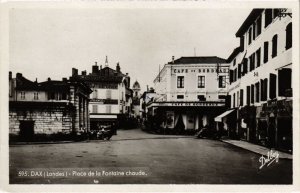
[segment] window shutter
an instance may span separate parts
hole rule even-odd
[[[240,92],[240,106],[243,106],[243,89],[241,89]]]
[[[247,86],[247,96],[246,101],[247,99],[247,105],[250,105],[250,86]]]
[[[267,63],[268,61],[268,42],[264,42],[264,63]]]
[[[230,70],[230,75],[229,73],[230,79],[230,85],[233,81],[233,70]]]
[[[291,88],[291,69],[282,69],[278,71],[278,78],[279,96],[285,96],[285,94],[286,90]]]
[[[271,73],[270,75],[269,90],[269,98],[272,99],[276,98],[276,80],[277,76],[276,75]]]
[[[251,103],[254,103],[254,95],[255,97],[254,92],[254,85],[252,83],[251,88]]]

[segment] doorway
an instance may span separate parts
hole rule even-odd
[[[31,141],[33,140],[34,132],[34,121],[20,121],[20,125],[19,127],[20,131],[19,136],[20,134],[20,139],[23,141]]]

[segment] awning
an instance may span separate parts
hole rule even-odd
[[[215,116],[215,121],[218,122],[222,122],[222,118],[223,118],[228,115],[236,109],[232,109],[227,111],[226,111],[220,115],[216,117]]]

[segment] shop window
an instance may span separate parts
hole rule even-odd
[[[277,76],[274,74],[270,74],[269,90],[269,98],[272,99],[276,98],[276,82]]]
[[[272,41],[272,56],[273,58],[277,56],[277,47],[278,35],[277,34],[273,36]]]
[[[199,95],[197,96],[199,101],[206,101],[206,97],[203,95]]]
[[[244,92],[242,88],[240,91],[240,106],[241,106],[245,105],[243,103],[243,98],[244,98],[243,94]]]
[[[292,47],[292,23],[289,23],[286,28],[286,50]]]
[[[177,99],[184,99],[184,95],[177,95]]]
[[[184,88],[184,76],[177,76],[177,88]]]
[[[67,94],[66,93],[62,93],[62,100],[67,100]]]
[[[226,77],[224,76],[219,76],[219,88],[225,88],[226,86]]]
[[[264,63],[267,63],[268,61],[268,49],[269,45],[268,42],[264,42]]]
[[[255,97],[254,92],[254,85],[251,85],[251,102],[253,105],[254,101],[254,95]]]
[[[292,76],[292,70],[290,69],[286,69],[284,68],[278,71],[278,85],[279,93],[278,91],[279,96],[286,96],[286,93],[288,89],[291,89],[291,85],[292,79],[291,74]]]
[[[260,102],[260,84],[258,81],[255,85],[255,93],[256,97],[255,98],[255,102]]]
[[[267,27],[270,23],[271,25],[272,19],[272,9],[266,9],[265,12],[265,27]]]
[[[250,105],[250,88],[251,90],[250,86],[247,86],[247,92],[246,101],[247,105]]]
[[[205,88],[205,76],[198,76],[198,88]]]
[[[256,52],[256,67],[259,67],[261,63],[261,49],[259,48]]]

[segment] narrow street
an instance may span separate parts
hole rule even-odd
[[[92,141],[72,143],[48,144],[16,145],[10,146],[10,183],[59,184],[67,184],[71,183],[80,184],[88,184],[92,183],[103,184],[288,184],[292,183],[292,160],[279,159],[278,163],[274,162],[269,166],[265,166],[260,170],[259,155],[223,142],[206,139],[196,139],[190,136],[185,136],[157,135],[145,133],[139,129],[132,130],[122,130],[118,131],[118,135],[112,137],[111,141]],[[49,177],[29,176],[18,177],[22,171],[33,171],[69,171],[70,175],[62,177]],[[80,171],[97,171],[105,175],[91,177],[87,176],[75,176],[71,174],[73,170]],[[118,172],[132,171],[129,175],[119,175]],[[140,172],[139,174],[132,172]]]

